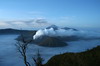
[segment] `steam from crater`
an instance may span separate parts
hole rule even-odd
[[[43,36],[57,37],[57,36],[62,37],[66,37],[75,36],[80,37],[83,38],[81,37],[86,38],[100,38],[100,33],[94,32],[85,31],[81,30],[76,31],[72,29],[69,29],[67,30],[59,28],[60,29],[55,30],[52,28],[48,29],[44,29],[42,31],[42,29],[37,31],[35,35],[33,37],[34,40],[39,38]]]

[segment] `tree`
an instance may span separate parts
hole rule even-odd
[[[17,41],[17,43],[15,44],[19,53],[20,53],[23,58],[24,62],[24,63],[26,66],[30,66],[30,64],[27,60],[26,52],[28,47],[28,45],[31,41],[32,40],[28,41],[25,41],[25,39],[22,33],[21,33],[20,37],[21,35],[21,41]]]
[[[33,59],[35,63],[36,66],[43,66],[42,62],[45,60],[41,57],[41,55],[39,49],[38,50],[37,54],[36,52],[36,57],[33,57]]]
[[[29,43],[33,40],[30,40],[26,41],[24,36],[20,31],[21,36],[20,34],[21,40],[18,40],[16,44],[14,45],[16,46],[18,51],[21,55],[23,57],[24,63],[26,66],[30,66],[32,65],[28,62],[26,53]],[[40,53],[38,49],[38,52],[36,53],[36,57],[32,57],[32,58],[34,61],[36,66],[43,66],[42,61],[43,63],[43,58],[42,58]]]

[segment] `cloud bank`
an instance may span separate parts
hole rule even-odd
[[[31,30],[38,28],[42,28],[52,25],[49,23],[44,19],[40,18],[35,18],[37,19],[26,20],[12,21],[0,21],[0,29],[10,28],[17,29],[33,29]]]
[[[53,30],[55,29],[52,28],[48,29],[38,30],[34,36],[33,35],[33,39],[37,39],[43,36],[58,37],[56,36],[62,37],[66,37],[75,36],[83,38],[100,38],[100,33],[94,32],[85,31],[81,30],[76,31],[72,29],[69,29],[67,30],[59,28],[58,30]]]

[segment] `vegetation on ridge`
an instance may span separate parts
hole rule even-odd
[[[54,56],[44,65],[47,66],[100,66],[100,46],[99,46],[95,48],[91,49],[93,50],[84,51],[86,52],[76,53],[66,53]]]

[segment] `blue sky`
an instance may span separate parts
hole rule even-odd
[[[100,0],[0,0],[0,21],[6,20],[10,21],[8,20],[25,20],[37,18],[43,18],[52,23],[62,26],[80,27],[95,28],[100,28],[100,4]]]

